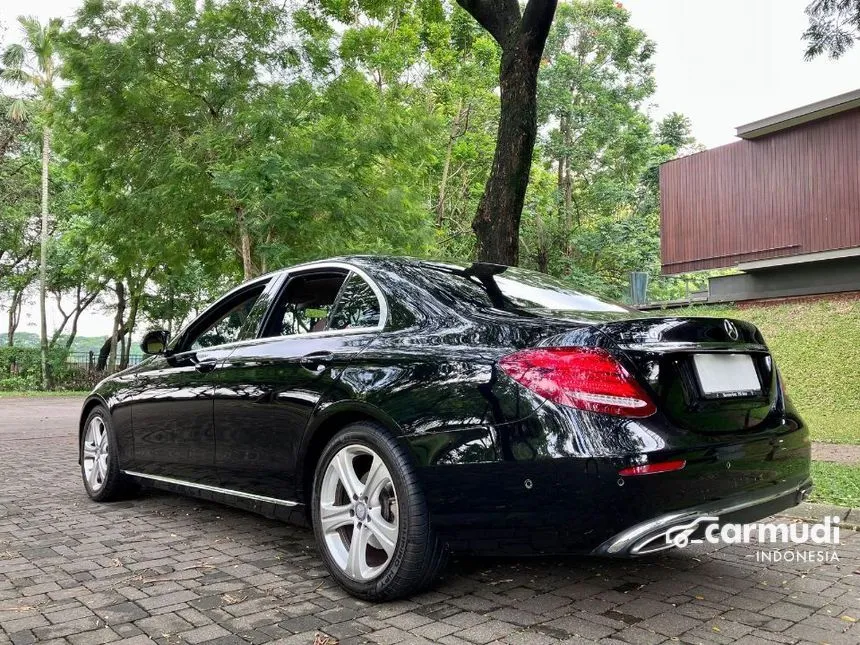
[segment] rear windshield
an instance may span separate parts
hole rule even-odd
[[[561,280],[539,272],[515,267],[509,267],[494,275],[471,275],[468,270],[458,266],[438,263],[424,263],[445,282],[446,290],[455,290],[457,299],[467,300],[478,306],[489,307],[513,312],[522,311],[537,313],[564,312],[603,312],[626,313],[632,311],[623,306],[574,289]]]

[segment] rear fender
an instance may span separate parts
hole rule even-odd
[[[370,421],[381,425],[395,437],[401,437],[403,432],[396,422],[380,408],[362,401],[349,400],[330,402],[320,402],[307,424],[301,440],[296,466],[296,480],[300,488],[298,495],[301,500],[309,499],[313,477],[318,459],[326,445],[337,432],[351,423],[362,421]]]

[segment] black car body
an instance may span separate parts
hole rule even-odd
[[[315,467],[327,444],[349,423],[374,422],[403,449],[419,483],[434,531],[448,548],[459,551],[525,553],[570,551],[626,557],[668,547],[660,538],[670,528],[704,515],[750,522],[796,504],[810,491],[808,431],[787,397],[761,333],[749,323],[718,318],[651,317],[570,289],[545,274],[487,264],[465,266],[401,258],[364,256],[309,263],[252,280],[225,295],[168,344],[167,350],[103,381],[85,402],[80,430],[96,405],[109,411],[119,468],[128,477],[242,505],[264,513],[301,521],[310,517]],[[705,392],[700,356],[739,356],[750,371],[736,391]],[[626,394],[591,392],[589,383],[557,387],[551,365],[572,355],[569,373],[575,381],[582,365],[629,389]]]

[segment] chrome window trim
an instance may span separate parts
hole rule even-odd
[[[294,338],[340,336],[384,331],[388,321],[389,310],[386,298],[381,290],[365,271],[346,262],[334,261],[315,261],[271,272],[235,287],[206,308],[199,316],[189,323],[188,327],[223,300],[244,288],[266,279],[270,281],[264,289],[264,294],[269,286],[275,286],[279,290],[285,286],[292,274],[298,271],[331,268],[341,269],[348,271],[345,281],[349,278],[349,272],[359,275],[371,288],[380,304],[380,321],[376,326],[352,328],[341,330],[327,330],[316,332],[304,332],[287,336],[274,336],[266,337],[260,336],[265,326],[265,317],[261,322],[255,336],[197,350],[186,350],[168,355],[172,357],[183,357],[194,353],[235,348],[254,344],[265,343]],[[179,335],[185,332],[185,327]],[[166,369],[176,369],[172,367]]]
[[[168,342],[168,350],[174,341],[178,342],[199,320],[212,313],[214,309],[230,298],[237,295],[243,291],[252,289],[262,283],[263,289],[258,297],[262,296],[270,286],[273,280],[277,279],[277,272],[271,272],[236,286],[209,305],[176,334],[177,335]],[[178,356],[211,349],[216,349],[230,345],[232,343],[225,343],[225,344],[193,350],[189,348],[180,352],[175,352],[168,355],[172,356]]]
[[[130,470],[122,470],[123,473],[130,476],[197,489],[251,500],[276,504],[289,507],[294,507],[302,505],[298,502],[249,493],[203,484],[196,483],[165,476],[148,474]]]
[[[343,330],[327,330],[316,332],[305,332],[284,336],[258,337],[254,340],[261,341],[272,339],[285,339],[294,338],[344,335],[354,333],[367,333],[375,331],[382,332],[388,323],[389,310],[387,301],[383,293],[376,283],[364,270],[345,262],[337,261],[320,261],[307,263],[284,269],[287,278],[279,288],[283,288],[294,274],[319,269],[335,268],[348,271],[343,284],[348,280],[350,273],[355,273],[367,283],[376,296],[380,307],[380,316],[378,325],[368,327],[354,328]]]

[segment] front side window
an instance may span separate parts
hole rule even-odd
[[[240,295],[234,300],[225,304],[226,310],[213,312],[213,320],[203,323],[203,329],[188,339],[185,345],[192,351],[234,342],[240,339],[240,334],[252,309],[265,288],[265,284],[260,284]]]
[[[357,274],[352,273],[344,286],[336,309],[332,315],[328,327],[333,330],[341,330],[355,328],[375,327],[379,324],[381,315],[380,303],[375,293],[368,283]]]

